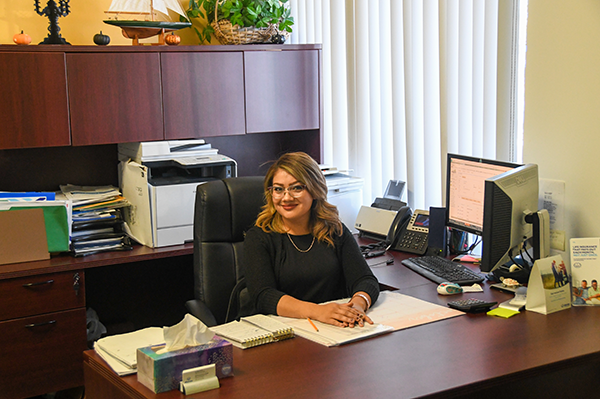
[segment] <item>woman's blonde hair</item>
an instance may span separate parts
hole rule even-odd
[[[333,235],[341,235],[343,231],[337,208],[333,205],[327,202],[327,187],[325,178],[316,161],[304,152],[295,152],[282,155],[269,169],[265,177],[264,186],[266,202],[257,218],[256,225],[266,232],[287,233],[281,216],[276,210],[272,199],[270,187],[272,186],[275,173],[279,170],[283,170],[291,175],[300,183],[305,185],[307,190],[313,198],[313,202],[310,213],[309,229],[314,237],[321,242],[325,242],[334,246]]]

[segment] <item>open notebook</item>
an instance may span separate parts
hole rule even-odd
[[[210,328],[214,333],[228,340],[235,346],[243,349],[268,343],[275,342],[294,337],[294,331],[292,327],[270,317],[262,314],[259,314],[247,317],[243,317],[240,321],[234,321],[224,324],[216,326]]]

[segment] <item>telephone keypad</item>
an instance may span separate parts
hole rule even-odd
[[[396,249],[405,252],[413,253],[421,255],[426,252],[428,242],[427,233],[406,230],[399,239],[398,246]]]

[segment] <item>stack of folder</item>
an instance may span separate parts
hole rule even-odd
[[[51,253],[69,251],[70,202],[58,199],[53,192],[0,192],[0,264],[14,263],[44,259],[48,259]]]
[[[121,209],[130,205],[117,188],[110,186],[103,186],[85,187],[69,185],[61,186],[62,193],[73,202],[70,250],[76,256],[83,256],[102,252],[122,250],[128,250],[132,248],[130,239],[124,230],[124,224]]]

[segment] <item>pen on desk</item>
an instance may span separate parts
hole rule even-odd
[[[310,318],[307,318],[308,321],[317,332],[319,332],[318,328],[316,326],[312,321]]]

